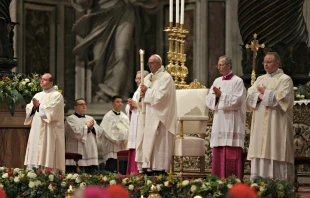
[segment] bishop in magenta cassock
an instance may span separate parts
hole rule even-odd
[[[212,149],[212,174],[214,174],[221,178],[235,175],[239,178],[243,178],[242,163],[242,151],[244,146],[245,128],[245,117],[246,109],[245,105],[246,91],[242,79],[234,74],[231,70],[232,64],[231,58],[226,56],[221,56],[218,61],[218,69],[222,76],[216,79],[213,84],[208,95],[206,97],[206,105],[212,110],[214,110],[214,114],[211,137],[210,145]]]

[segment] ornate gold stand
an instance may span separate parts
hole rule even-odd
[[[186,59],[186,55],[184,52],[185,37],[188,32],[187,30],[183,28],[183,24],[176,23],[176,25],[174,28],[172,22],[170,22],[169,25],[164,31],[168,33],[169,48],[167,53],[168,55],[169,64],[167,66],[166,64],[166,69],[174,79],[175,84],[177,89],[183,89],[188,87],[188,86],[185,81],[186,76],[187,77],[188,73],[188,69],[185,65]]]

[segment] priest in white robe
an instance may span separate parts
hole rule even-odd
[[[26,118],[24,122],[25,125],[31,125],[31,128],[28,140],[24,165],[26,165],[28,170],[30,170],[34,167],[39,168],[48,168],[53,170],[64,171],[65,169],[65,144],[64,121],[64,101],[61,93],[54,89],[54,83],[52,75],[47,73],[41,77],[40,86],[42,87],[43,91],[35,95],[30,103],[26,107]]]
[[[243,169],[242,152],[244,147],[245,127],[246,107],[245,103],[246,95],[246,90],[242,79],[234,74],[231,70],[232,66],[232,61],[230,57],[226,56],[219,57],[217,68],[223,77],[216,78],[213,84],[208,95],[206,97],[206,104],[208,108],[214,111],[210,145],[212,149],[212,174],[214,174],[221,178],[226,178],[232,175],[235,175],[242,180],[243,176]]]
[[[250,137],[250,142],[247,159],[251,161],[251,177],[252,181],[256,176],[267,177],[281,180],[286,179],[292,180],[294,176],[294,148],[293,117],[294,95],[292,78],[282,72],[284,71],[278,68],[281,64],[279,55],[275,52],[268,52],[264,58],[264,68],[267,74],[258,77],[254,84],[248,89],[248,94],[246,102],[247,106],[247,110],[253,112],[252,117],[252,121]]]
[[[140,111],[138,107],[137,97],[138,91],[138,90],[136,90],[132,98],[128,98],[128,103],[126,106],[125,110],[129,118],[130,126],[128,138],[128,142],[127,146],[128,150],[128,161],[126,174],[136,173],[137,175],[138,171],[138,166],[136,160],[135,162],[136,144],[136,136],[137,132],[138,120],[140,115]],[[136,75],[135,81],[137,84],[139,90],[139,85],[141,84],[141,71],[138,71]],[[149,72],[144,70],[143,74],[143,78],[149,74]]]
[[[117,152],[127,150],[127,145],[129,129],[129,121],[128,117],[125,113],[121,112],[121,109],[123,104],[122,97],[117,95],[112,97],[112,109],[104,116],[102,121],[100,125],[103,130],[102,138],[102,142],[103,160],[105,164],[106,170],[113,172],[117,170]],[[126,170],[122,171],[125,175]]]
[[[67,117],[65,125],[66,145],[66,152],[71,153],[78,153],[82,155],[82,159],[78,161],[80,168],[85,172],[90,174],[95,173],[98,168],[98,153],[97,140],[101,135],[103,130],[96,122],[94,118],[85,114],[87,110],[86,101],[82,98],[75,100],[75,106],[74,104],[75,113]],[[76,171],[76,162],[72,159],[66,159],[66,172]]]
[[[152,73],[145,77],[144,81],[144,85],[140,85],[140,88],[138,96],[139,105],[142,106],[142,100],[145,104],[145,116],[139,116],[136,147],[136,160],[138,163],[139,171],[163,171],[168,172],[169,170],[173,154],[173,147],[175,138],[177,117],[176,108],[176,94],[174,82],[170,74],[166,72],[162,64],[162,58],[158,55],[152,55],[148,61],[149,68]]]

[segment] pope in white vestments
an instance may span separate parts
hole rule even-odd
[[[117,152],[127,150],[127,146],[129,127],[129,121],[128,116],[121,111],[122,104],[123,104],[121,96],[112,96],[112,105],[113,109],[108,112],[104,117],[100,125],[103,130],[102,139],[103,160],[106,166],[106,170],[113,172],[117,170],[116,167]]]
[[[208,95],[206,97],[206,104],[210,110],[214,110],[214,114],[212,128],[210,145],[212,149],[212,174],[214,174],[221,178],[226,178],[232,175],[236,175],[239,179],[243,179],[243,170],[242,151],[244,147],[245,127],[246,105],[245,106],[246,90],[242,79],[234,74],[231,70],[232,64],[231,58],[227,56],[220,56],[218,62],[218,67],[219,71],[223,76],[216,79],[213,84]]]
[[[141,108],[143,97],[146,108],[145,109],[145,116],[140,115],[138,125],[136,148],[136,160],[138,163],[139,171],[145,170],[152,171],[168,171],[169,169],[173,154],[173,147],[175,138],[176,126],[176,94],[174,82],[170,74],[164,70],[160,56],[156,55],[152,55],[147,62],[152,73],[145,77],[144,81],[144,85],[140,85],[138,99]]]
[[[264,68],[267,74],[258,77],[254,84],[248,89],[247,104],[247,110],[253,112],[252,117],[252,121],[250,137],[250,142],[247,159],[251,161],[251,179],[253,180],[256,176],[267,177],[281,180],[286,179],[293,179],[294,175],[294,148],[293,117],[294,94],[293,87],[293,83],[290,77],[283,73],[283,70],[278,69],[281,63],[279,55],[274,52],[268,52],[264,59]]]
[[[79,166],[84,169],[84,172],[89,173],[94,173],[98,168],[98,152],[97,141],[101,135],[103,131],[101,127],[97,124],[93,117],[85,115],[87,108],[85,100],[82,98],[76,100],[74,105],[75,113],[67,117],[65,125],[66,143],[66,152],[73,153],[78,153],[82,155],[82,159],[78,161]],[[75,166],[76,164],[73,159],[67,159],[66,162],[67,167]],[[73,167],[74,169],[77,167]]]
[[[31,125],[31,129],[29,135],[24,165],[25,164],[29,170],[34,167],[49,168],[54,170],[65,171],[65,144],[64,121],[64,102],[62,94],[53,88],[53,77],[49,74],[44,74],[41,79],[40,85],[43,89],[43,91],[35,95],[30,103],[26,107],[26,118],[24,124],[27,125]]]

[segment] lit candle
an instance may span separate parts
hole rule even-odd
[[[180,20],[180,24],[184,24],[184,2],[185,4],[184,0],[181,0],[181,13]]]
[[[179,8],[179,0],[176,0],[176,23],[179,23],[179,15],[180,17]]]
[[[140,57],[140,66],[141,80],[141,85],[144,85],[144,50],[140,49],[139,51]]]
[[[68,192],[72,192],[72,185],[70,185],[68,191]]]
[[[169,22],[173,22],[173,0],[170,0],[169,3]]]

